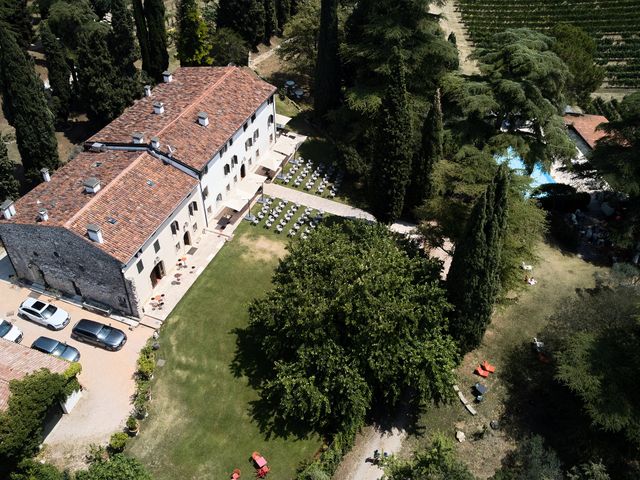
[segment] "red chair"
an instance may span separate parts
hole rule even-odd
[[[488,372],[493,373],[494,373],[496,368],[485,360],[484,361],[481,365],[482,368]]]
[[[236,480],[240,478],[241,474],[241,473],[240,469],[234,469],[233,474],[232,472],[231,478],[232,480]]]
[[[265,465],[266,466],[264,466],[257,470],[256,474],[257,478],[265,478],[269,472],[270,471],[269,467]]]
[[[489,372],[483,369],[482,366],[478,366],[474,371],[474,373],[484,378],[486,378],[489,376]]]

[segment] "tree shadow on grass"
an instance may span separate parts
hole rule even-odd
[[[273,372],[271,366],[264,360],[258,340],[262,334],[257,329],[250,326],[243,329],[239,328],[232,330],[236,337],[236,351],[229,368],[236,379],[246,378],[248,385],[259,393],[264,379],[272,378]],[[249,402],[249,414],[267,440],[275,437],[280,438],[287,438],[306,439],[317,433],[307,425],[283,421],[274,415],[278,405],[275,401],[261,397],[256,400]]]

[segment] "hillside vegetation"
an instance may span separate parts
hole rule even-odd
[[[568,23],[580,27],[591,35],[597,43],[597,61],[605,67],[607,74],[607,83],[612,86],[629,87],[640,87],[640,0],[567,0],[563,1],[553,0],[458,0],[457,5],[473,42],[478,46],[483,46],[491,35],[508,28],[526,27],[545,31],[551,28],[557,23]]]

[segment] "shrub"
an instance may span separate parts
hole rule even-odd
[[[150,379],[153,374],[155,367],[155,354],[151,345],[148,342],[147,345],[141,349],[139,357],[137,362],[138,372],[139,376],[145,379]]]
[[[119,453],[123,451],[129,438],[127,434],[122,432],[117,432],[112,435],[109,442],[109,448],[110,452],[115,453]]]
[[[126,422],[126,426],[129,430],[134,431],[138,428],[138,423],[137,419],[133,416],[129,416]]]

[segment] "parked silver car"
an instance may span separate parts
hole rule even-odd
[[[32,298],[27,298],[20,306],[17,313],[22,317],[44,326],[52,330],[60,330],[70,323],[70,315],[64,310],[51,304]]]

